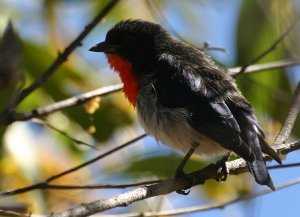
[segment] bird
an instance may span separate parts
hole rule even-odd
[[[180,150],[187,154],[175,173],[180,174],[191,155],[196,154],[203,157],[220,156],[226,156],[229,152],[233,152],[245,160],[249,169],[258,184],[265,185],[274,190],[274,186],[263,158],[263,152],[281,164],[281,160],[276,152],[267,144],[263,130],[259,125],[253,108],[239,90],[234,79],[223,70],[218,67],[211,57],[201,50],[183,42],[171,34],[159,24],[143,20],[130,19],[121,21],[114,25],[107,33],[104,41],[88,49],[94,52],[103,52],[106,56],[110,67],[118,73],[123,83],[123,92],[131,104],[136,108],[138,120],[146,132],[165,144]]]

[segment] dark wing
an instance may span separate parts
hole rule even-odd
[[[281,160],[276,152],[266,143],[264,134],[261,128],[260,127],[251,107],[247,109],[242,109],[232,102],[228,102],[230,108],[233,114],[241,127],[242,127],[241,136],[249,145],[251,145],[251,141],[256,141],[253,145],[254,147],[258,146],[256,144],[258,144],[259,148],[260,149],[256,148],[253,149],[257,152],[261,150],[264,153],[268,155],[278,162],[280,164],[282,163]],[[249,132],[253,132],[253,135],[249,134]],[[258,153],[255,154],[258,155]]]
[[[225,148],[233,151],[248,161],[253,161],[255,157],[253,150],[240,138],[241,131],[240,126],[224,100],[218,96],[216,92],[207,87],[206,81],[201,77],[199,73],[188,67],[182,68],[181,64],[170,64],[169,59],[165,60],[160,60],[160,65],[159,69],[163,69],[157,75],[157,79],[154,84],[159,102],[162,106],[170,108],[186,108],[190,114],[189,120],[193,128],[210,138],[216,141]]]

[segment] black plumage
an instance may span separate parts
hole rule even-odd
[[[174,123],[178,120],[182,122],[182,129],[198,132],[201,138],[194,142],[204,141],[203,135],[227,150],[231,150],[246,160],[249,168],[258,183],[274,188],[272,182],[264,162],[262,153],[267,154],[280,163],[282,163],[276,152],[265,142],[263,132],[260,128],[251,106],[238,89],[233,78],[226,74],[216,66],[212,60],[202,51],[186,44],[171,36],[160,25],[138,20],[127,20],[119,23],[108,32],[104,43],[115,48],[113,53],[117,54],[132,63],[134,76],[138,77],[139,85],[138,110],[140,118],[145,130],[164,142],[175,143],[168,145],[176,146],[177,142],[172,136],[176,130],[180,133],[180,123]],[[96,46],[93,51],[103,51],[103,49]],[[182,144],[188,146],[193,144]]]

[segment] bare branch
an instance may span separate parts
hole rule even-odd
[[[109,184],[103,184],[85,185],[62,185],[48,184],[44,186],[42,187],[44,188],[36,188],[39,189],[48,189],[65,190],[69,190],[88,189],[119,189],[133,187],[146,185],[159,183],[163,181],[164,180],[152,180],[139,182],[124,184],[115,184],[117,185]]]
[[[280,165],[276,165],[267,167],[269,170],[272,169],[280,169],[287,168],[296,167],[300,166],[300,162],[296,163],[293,163]]]
[[[247,67],[243,73],[245,74],[250,73],[261,71],[269,70],[273,69],[277,69],[291,66],[298,65],[300,64],[300,60],[285,60],[281,61],[277,61],[268,63],[251,65]],[[235,75],[239,73],[242,69],[242,67],[236,67],[227,70],[227,73],[231,75]]]
[[[112,85],[104,87],[88,92],[69,98],[52,104],[41,108],[35,109],[31,111],[22,113],[13,113],[9,116],[6,116],[10,114],[0,114],[0,125],[6,125],[11,123],[15,121],[25,121],[33,118],[45,116],[54,112],[67,108],[77,105],[80,105],[97,96],[104,96],[118,91],[122,89],[123,85],[124,84],[114,84],[116,85]]]
[[[148,217],[170,216],[174,216],[186,214],[197,212],[208,211],[216,209],[221,209],[229,205],[242,201],[250,200],[251,199],[271,193],[273,191],[269,189],[265,189],[254,193],[250,193],[246,195],[239,197],[235,199],[220,203],[209,204],[190,207],[185,208],[175,209],[165,211],[155,212],[133,213],[124,214],[116,215],[112,215],[115,217],[141,217],[139,216]],[[300,183],[300,178],[293,180],[276,186],[277,191],[280,190],[284,189],[291,186],[296,185]],[[106,215],[106,217],[110,217],[110,215]]]
[[[6,196],[10,196],[23,193],[37,189],[40,189],[47,188],[48,183],[49,183],[61,177],[74,172],[82,168],[99,160],[107,156],[128,146],[145,137],[147,135],[145,134],[141,134],[141,135],[129,141],[110,150],[94,158],[79,165],[57,174],[50,177],[44,181],[37,183],[36,184],[13,190],[1,192],[0,197]]]
[[[95,150],[96,150],[98,149],[94,146],[85,142],[74,138],[67,133],[59,129],[47,122],[40,119],[36,119],[36,118],[32,120],[35,123],[40,124],[46,126],[55,131],[59,133],[68,139],[75,143],[79,145],[84,145]]]
[[[270,47],[260,54],[255,58],[247,64],[243,66],[238,74],[235,75],[237,76],[245,72],[248,67],[253,64],[254,64],[271,52],[283,41],[286,37],[295,27],[300,18],[300,15],[299,15],[288,29],[272,44],[271,45]]]
[[[228,57],[229,53],[225,48],[221,47],[214,46],[210,46],[209,42],[204,42],[204,44],[202,48],[201,49],[201,50],[206,51],[218,51],[222,52],[226,55],[227,55]]]
[[[17,98],[14,106],[18,105],[21,101],[25,99],[28,95],[45,83],[49,78],[61,64],[65,62],[70,54],[79,46],[81,46],[82,42],[82,41],[89,33],[110,11],[119,1],[120,0],[111,0],[98,14],[85,28],[79,36],[61,53],[58,56],[48,69],[35,81],[28,87],[23,90]]]
[[[296,119],[298,115],[300,108],[300,82],[299,82],[297,87],[293,98],[292,103],[288,112],[288,114],[279,133],[276,138],[273,147],[275,147],[276,149],[280,149],[278,148],[283,145],[288,138],[294,125]]]

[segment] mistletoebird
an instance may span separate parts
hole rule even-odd
[[[118,72],[124,85],[123,91],[130,102],[136,109],[139,121],[145,131],[164,143],[174,148],[179,149],[187,154],[177,171],[177,175],[181,173],[185,164],[192,153],[202,156],[212,156],[216,155],[223,156],[232,151],[245,160],[257,183],[262,185],[266,185],[273,189],[274,187],[263,159],[263,152],[281,164],[281,161],[277,154],[265,141],[263,131],[259,125],[252,107],[238,89],[233,78],[218,68],[208,55],[202,51],[187,44],[170,35],[164,28],[157,24],[140,20],[126,20],[118,23],[107,32],[105,40],[91,48],[90,51],[105,53],[111,68]]]

